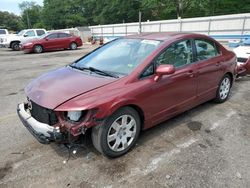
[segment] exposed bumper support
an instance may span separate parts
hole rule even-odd
[[[59,141],[62,139],[62,135],[60,132],[60,130],[53,127],[47,124],[43,123],[40,122],[33,118],[26,110],[27,108],[25,103],[19,103],[17,107],[17,112],[19,117],[23,124],[29,131],[39,142],[43,144],[47,144],[51,141]]]

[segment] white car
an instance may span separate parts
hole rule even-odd
[[[3,47],[8,47],[13,49],[14,50],[20,50],[19,44],[22,43],[23,43],[31,39],[35,39],[44,34],[47,33],[45,29],[26,29],[28,30],[23,30],[21,31],[17,34],[9,34],[4,36],[0,36],[0,46]]]
[[[237,71],[239,76],[243,76],[247,74],[250,74],[250,39],[246,40],[245,40],[242,45],[233,49],[233,50],[237,57]]]

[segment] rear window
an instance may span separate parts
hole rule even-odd
[[[7,30],[1,29],[0,30],[0,34],[7,34],[6,31]]]
[[[40,36],[46,33],[45,32],[44,30],[38,30],[36,31],[38,36]]]
[[[195,39],[195,44],[197,52],[197,60],[205,60],[216,56],[220,53],[219,52],[215,43],[211,41],[204,39]]]
[[[70,34],[64,33],[59,33],[59,38],[66,38],[72,36]]]

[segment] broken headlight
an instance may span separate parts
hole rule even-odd
[[[66,118],[71,121],[75,122],[79,122],[83,117],[86,113],[85,111],[68,111],[66,114]]]

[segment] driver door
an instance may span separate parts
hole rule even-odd
[[[168,47],[156,58],[154,62],[156,67],[162,64],[173,64],[176,70],[174,74],[170,75],[165,75],[160,79],[156,82],[152,79],[148,82],[150,90],[150,94],[147,99],[147,106],[146,108],[150,109],[150,114],[152,123],[155,124],[160,122],[176,114],[184,111],[191,108],[194,104],[196,99],[197,85],[197,69],[196,64],[193,63],[194,61],[192,41],[188,39],[189,40],[183,40],[173,44]]]
[[[50,49],[55,49],[59,48],[59,45],[58,40],[59,40],[58,35],[57,33],[52,33],[54,34],[51,34],[46,37],[44,42],[43,43],[44,48],[49,50]]]

